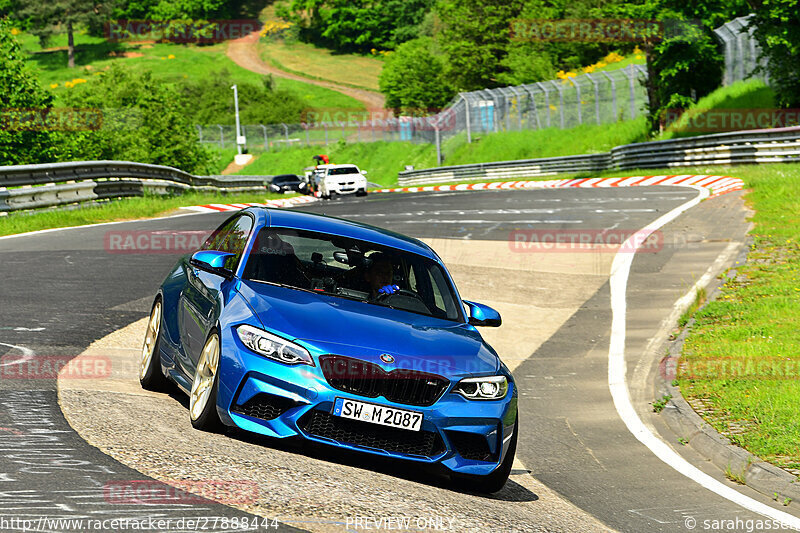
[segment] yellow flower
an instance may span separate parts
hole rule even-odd
[[[68,82],[64,82],[64,86],[67,88],[71,88],[74,87],[74,83],[67,81]]]
[[[602,62],[604,61],[600,61],[595,64],[596,69],[597,68],[602,68],[608,65],[606,64],[608,63]]]
[[[370,51],[372,55],[376,55],[377,51],[375,48],[372,48]]]
[[[591,65],[589,66],[583,67],[583,71],[586,73],[590,73],[594,71],[596,67]]]
[[[634,57],[637,59],[644,59],[644,56],[640,54],[638,54]]]
[[[12,28],[10,31],[11,34],[15,36],[20,34],[22,32],[16,28]]]
[[[51,89],[54,89],[58,87],[60,85],[57,83],[51,83],[50,86]]]
[[[611,64],[609,63],[619,62],[623,60],[624,58],[623,56],[615,52],[610,52],[604,59],[605,62]]]
[[[76,78],[72,80],[72,84],[75,85],[82,83],[86,83],[87,80],[82,78]]]
[[[550,106],[549,104],[549,108],[554,111],[557,111],[558,108],[555,106],[551,104]]]
[[[633,53],[636,54],[641,54],[643,53],[641,49],[640,49],[638,45],[634,48]]]
[[[169,59],[175,59],[176,56],[172,54],[170,54],[166,57]]]

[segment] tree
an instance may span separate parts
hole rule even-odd
[[[435,8],[442,25],[440,33],[437,37],[447,58],[447,74],[458,89],[468,91],[498,86],[498,76],[509,70],[503,63],[509,40],[509,25],[511,20],[519,14],[522,7],[520,0],[439,0]]]
[[[45,116],[52,106],[52,96],[40,86],[37,77],[28,70],[18,42],[11,32],[11,28],[7,21],[0,19],[0,165],[8,165],[47,162],[54,160],[58,153],[51,134],[46,127],[29,122],[25,125],[17,125],[17,118],[32,112],[40,116]]]
[[[784,107],[800,107],[800,11],[795,0],[772,0],[768,1],[752,0],[750,4],[755,15],[753,22],[755,29],[755,36],[767,61],[767,69],[770,79],[770,85],[775,91],[778,104]]]
[[[68,68],[75,68],[75,55],[74,32],[77,25],[98,26],[103,23],[110,12],[108,4],[98,0],[52,0],[45,2],[38,0],[20,0],[21,7],[20,14],[21,18],[30,18],[31,32],[38,37],[44,46],[59,25],[66,30],[68,38]]]
[[[436,50],[434,40],[428,37],[424,37],[401,44],[394,53],[389,55],[379,80],[381,92],[386,96],[386,106],[399,112],[418,110],[441,109],[456,93],[445,73],[445,59]]]

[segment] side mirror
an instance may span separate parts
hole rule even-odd
[[[360,173],[363,175],[365,175],[369,173],[365,170],[361,170]]]
[[[203,250],[194,253],[190,260],[190,264],[196,267],[219,275],[229,279],[233,279],[233,273],[224,266],[228,258],[236,256],[234,254],[226,252],[208,250]]]
[[[490,307],[479,303],[464,300],[463,303],[467,306],[469,313],[469,324],[474,326],[493,327],[499,327],[502,322],[501,316],[497,311]]]

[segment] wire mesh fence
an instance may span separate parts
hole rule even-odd
[[[753,78],[759,78],[768,83],[768,75],[765,68],[765,61],[761,56],[761,50],[753,34],[754,29],[751,25],[753,15],[740,17],[724,24],[713,31],[723,44],[724,48],[725,67],[723,81],[723,85],[730,85],[738,81]]]

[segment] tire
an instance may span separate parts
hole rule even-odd
[[[477,493],[490,494],[498,491],[502,489],[506,483],[511,471],[513,465],[517,444],[519,430],[518,415],[515,420],[514,431],[510,444],[503,461],[492,473],[484,476],[475,475],[451,474],[451,480],[457,488]]]
[[[367,191],[363,189],[361,189],[357,191],[356,196],[362,197],[368,195]]]
[[[214,330],[206,341],[198,361],[189,397],[189,408],[190,420],[194,428],[204,431],[213,432],[219,431],[223,425],[217,412],[216,402],[218,389],[220,358],[220,342],[218,333]]]
[[[139,374],[140,384],[143,389],[154,391],[164,391],[168,386],[168,381],[161,371],[160,350],[161,335],[163,311],[163,304],[160,297],[155,300],[152,308],[142,349]]]

